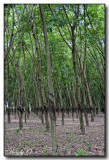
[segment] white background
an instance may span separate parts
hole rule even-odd
[[[4,154],[4,123],[3,108],[3,104],[4,84],[3,75],[4,75],[3,52],[3,45],[4,47],[3,40],[3,26],[4,28],[3,19],[3,9],[4,3],[8,3],[6,4],[13,3],[18,3],[16,4],[25,3],[65,3],[71,3],[75,4],[80,3],[78,4],[95,3],[101,3],[106,4],[106,37],[107,42],[106,45],[107,50],[106,57],[106,74],[107,72],[106,79],[106,89],[107,91],[106,96],[107,102],[106,100],[107,114],[107,129],[108,131],[106,131],[108,137],[109,132],[109,125],[108,106],[109,102],[108,97],[109,87],[108,83],[109,77],[108,71],[109,67],[108,61],[109,62],[108,50],[109,42],[108,43],[109,37],[109,31],[108,33],[109,27],[109,0],[80,0],[66,0],[47,0],[14,0],[0,0],[0,160],[13,159],[15,160],[19,158],[7,158],[3,156]],[[107,136],[107,151],[108,149],[109,141]],[[37,159],[35,158],[29,158],[27,159]],[[97,158],[89,158],[94,160]],[[108,159],[109,159],[109,157],[108,155],[106,159]],[[26,160],[27,158],[21,158]],[[99,158],[101,159],[105,159],[106,158]],[[89,159],[87,158],[82,158],[84,159]],[[45,158],[48,159],[52,159],[50,158]],[[40,159],[40,158],[36,158],[38,159]],[[80,159],[82,159],[81,158],[77,158]],[[58,159],[60,158],[55,158]],[[65,158],[68,159],[70,158]],[[62,159],[61,157],[60,159]],[[74,157],[73,159],[75,159]]]

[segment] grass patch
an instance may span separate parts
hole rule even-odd
[[[21,152],[22,148],[20,147],[17,148],[18,152]]]
[[[77,135],[74,135],[69,137],[70,140],[78,138],[77,137]]]
[[[16,129],[16,135],[18,135],[20,131],[19,129]]]
[[[24,147],[29,145],[29,143],[26,139],[23,143],[23,145]]]
[[[6,142],[10,142],[10,139],[8,137],[4,138],[8,141]]]
[[[47,131],[43,130],[39,130],[40,133],[45,133]]]
[[[83,148],[79,147],[78,150],[74,155],[77,156],[85,156],[86,154],[86,152]]]
[[[84,140],[82,142],[87,146],[90,151],[92,147],[92,145]]]
[[[73,136],[68,137],[64,140],[70,141],[76,139],[77,139],[77,135],[73,135]]]
[[[48,151],[45,149],[43,151],[43,156],[45,156],[49,155]]]

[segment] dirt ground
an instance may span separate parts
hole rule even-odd
[[[104,141],[105,137],[104,130],[104,114],[99,113],[95,118],[95,122],[90,122],[90,126],[89,127],[85,127],[85,131],[86,131],[85,135],[81,135],[80,133],[79,126],[79,121],[76,117],[76,114],[73,122],[72,120],[72,116],[68,117],[68,115],[65,115],[65,124],[63,127],[61,124],[61,113],[58,118],[57,116],[56,129],[57,134],[58,150],[58,156],[104,156],[105,152],[105,148]],[[50,131],[46,133],[45,125],[42,125],[40,120],[35,113],[31,112],[30,117],[26,124],[24,122],[23,125],[23,131],[19,133],[19,127],[18,116],[16,120],[14,115],[11,115],[11,123],[7,125],[7,115],[5,115],[5,119],[4,138],[5,142],[4,143],[4,152],[5,156],[51,156],[52,154],[51,138],[51,134]],[[89,122],[90,120],[90,114],[89,116]]]

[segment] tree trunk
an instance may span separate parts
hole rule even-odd
[[[84,67],[81,62],[80,60],[81,69],[83,74],[84,80],[86,87],[89,101],[89,105],[91,110],[91,120],[93,123],[94,119],[94,110],[91,96],[89,86],[86,75],[86,71],[85,68],[82,67]],[[78,54],[79,60],[80,58]]]
[[[19,112],[19,129],[22,130],[23,128],[23,113],[21,112]]]
[[[45,111],[45,116],[46,126],[46,130],[49,131],[49,122],[48,115],[48,111],[49,110]]]
[[[89,87],[88,82],[86,77],[86,73],[84,73],[84,76],[86,83],[87,90],[89,101],[90,106],[91,110],[91,120],[93,123],[94,119],[94,114],[93,105],[92,101]]]
[[[75,23],[74,26],[73,25],[71,29],[72,33],[72,53],[73,63],[75,76],[76,82],[76,87],[77,99],[77,103],[79,111],[80,126],[81,133],[84,134],[85,133],[85,129],[84,124],[83,115],[81,101],[80,90],[80,86],[78,77],[77,68],[76,62],[77,58],[76,60],[75,47],[75,34],[74,36]]]
[[[8,125],[10,122],[10,100],[9,87],[9,65],[8,63],[7,72],[7,98],[8,106],[7,111],[8,121]]]
[[[70,85],[68,85],[68,94],[70,105],[70,106],[72,113],[72,119],[74,122],[74,113],[72,101],[71,90]]]
[[[52,79],[51,64],[50,54],[49,49],[48,39],[46,26],[46,22],[44,12],[43,5],[40,5],[40,10],[42,22],[44,35],[45,44],[46,56],[47,66],[47,70],[48,86],[49,101],[49,105],[51,112],[50,110],[51,125],[51,130],[52,146],[52,155],[57,155],[57,145],[56,130],[56,122],[55,115],[54,102],[55,104],[54,95],[53,84]]]
[[[62,98],[61,87],[58,81],[57,80],[57,74],[58,73],[54,72],[55,80],[57,84],[57,89],[59,96],[60,104],[62,116],[62,124],[64,127],[64,113],[63,102]]]
[[[8,117],[8,125],[10,122],[10,107],[9,105],[7,109]]]
[[[41,57],[39,51],[38,43],[39,45],[37,35],[34,23],[32,23],[29,12],[28,13],[28,9],[26,6],[27,13],[30,20],[31,27],[33,32],[33,36],[35,41],[35,47],[38,59],[38,79],[39,85],[40,91],[39,89],[40,94],[39,99],[40,97],[40,102],[38,103],[41,103],[41,106],[42,108],[45,104],[47,108],[47,102],[44,89],[43,81],[42,74],[42,70]],[[48,114],[49,113],[46,113],[46,117],[45,118],[46,122],[46,126],[49,125]],[[44,120],[43,117],[43,112],[41,112],[41,116],[42,122],[42,124]],[[48,131],[49,126],[46,128]]]
[[[20,107],[22,103],[22,93],[23,85],[21,83],[20,76],[19,72],[18,63],[16,60],[16,56],[14,56],[15,64],[16,69],[16,73],[18,81],[18,106],[17,107],[19,119],[19,129],[22,129],[23,125],[23,119],[22,121],[23,113],[23,112],[21,114]],[[23,110],[23,108],[21,109]],[[20,120],[20,118],[21,118],[21,119]]]
[[[84,108],[85,109],[84,114],[85,116],[86,126],[89,126],[89,123],[87,110],[88,109]],[[85,91],[83,91],[84,93],[83,97],[84,95],[84,105],[87,106],[86,98],[85,95]]]
[[[26,119],[27,114],[26,107],[25,109],[25,124],[26,122],[26,121],[27,117]]]
[[[78,111],[77,100],[74,92],[73,97],[74,101],[76,110],[76,116],[78,119]]]

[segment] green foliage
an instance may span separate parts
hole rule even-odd
[[[75,135],[68,137],[71,139],[69,140],[76,139],[77,139],[77,135]]]
[[[92,147],[90,143],[89,143],[84,140],[81,142],[85,143],[85,145],[89,148],[87,149],[91,150],[91,146]]]
[[[74,155],[77,156],[86,156],[86,152],[83,148],[79,147],[78,150]]]
[[[24,147],[29,145],[29,143],[26,139],[23,143],[23,145]]]
[[[52,73],[53,85],[56,96],[57,94],[57,84],[60,84],[61,89],[62,93],[62,98],[65,103],[66,101],[66,95],[65,97],[66,89],[66,85],[72,84],[72,94],[74,91],[76,81],[74,74],[74,67],[72,61],[72,52],[65,42],[66,41],[72,48],[72,38],[71,27],[75,21],[76,27],[74,33],[75,34],[76,50],[76,55],[79,54],[81,59],[82,65],[84,61],[84,51],[85,39],[86,41],[86,73],[88,82],[91,89],[91,95],[92,97],[96,96],[97,102],[101,107],[104,103],[102,98],[104,93],[104,60],[103,56],[105,57],[105,20],[104,22],[105,14],[105,5],[91,4],[85,5],[86,9],[85,22],[84,24],[84,5],[79,5],[79,9],[80,13],[77,19],[75,12],[77,9],[78,5],[70,4],[58,4],[50,5],[53,12],[53,16],[47,4],[43,4],[46,18],[47,32],[52,64]],[[35,93],[38,92],[38,61],[36,49],[36,45],[32,29],[28,15],[24,4],[4,4],[4,26],[5,30],[4,37],[4,49],[5,47],[4,55],[4,59],[6,63],[9,61],[9,71],[7,69],[7,65],[5,65],[4,70],[4,86],[5,98],[6,100],[9,94],[12,102],[13,94],[16,101],[18,89],[18,80],[16,70],[14,55],[16,56],[17,65],[18,69],[18,74],[20,78],[20,83],[22,82],[21,77],[24,65],[23,56],[23,48],[25,55],[25,61],[24,82],[26,94],[30,103],[34,106],[35,100]],[[42,69],[42,74],[46,96],[48,96],[47,71],[46,57],[45,50],[45,45],[41,20],[39,5],[27,5],[28,10],[31,15],[31,20],[35,27],[35,31],[37,35],[39,53],[41,57]],[[79,60],[76,60],[79,79],[81,87],[81,96],[82,94],[82,87]],[[86,32],[85,34],[84,26],[86,24]],[[16,52],[13,54],[13,50]],[[60,30],[59,33],[58,26]],[[10,74],[8,78],[8,73]],[[55,77],[55,73],[57,74]],[[63,37],[65,40],[64,42]]]
[[[18,152],[21,152],[22,148],[23,147],[18,146],[17,148]]]
[[[16,129],[16,135],[18,135],[20,131],[19,129]]]
[[[6,139],[9,144],[10,140],[7,136],[5,139]]]
[[[45,149],[43,151],[43,156],[45,156],[49,155],[48,151]]]

